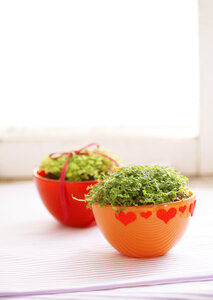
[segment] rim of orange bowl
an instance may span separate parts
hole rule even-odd
[[[39,169],[40,168],[35,168],[33,172],[33,176],[39,178],[40,180],[53,182],[60,182],[60,179],[51,179],[40,176],[37,172]],[[73,183],[77,184],[88,183],[93,183],[98,181],[96,180],[91,180],[87,181],[65,181],[66,184],[73,184]]]
[[[192,200],[193,198],[196,199],[196,197],[195,193],[194,193],[190,190],[189,190],[191,194],[191,196],[183,200],[178,201],[170,202],[155,204],[144,205],[134,206],[127,206],[124,210],[131,208],[131,209],[148,208],[152,207],[153,208],[157,206],[162,206],[160,205],[166,206],[171,205],[184,203],[184,202]],[[104,205],[104,207],[112,207],[112,205],[108,204]],[[119,208],[123,207],[118,205],[113,205],[113,206],[114,207]],[[93,203],[95,204],[91,204],[94,205],[100,205],[100,203]]]

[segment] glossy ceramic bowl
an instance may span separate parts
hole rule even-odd
[[[196,202],[194,193],[189,198],[183,201],[169,203],[156,205],[147,205],[138,207],[129,207],[122,211],[117,215],[116,211],[109,205],[104,206],[102,209],[99,204],[93,204],[93,211],[96,222],[105,237],[112,246],[121,253],[127,256],[134,257],[151,257],[160,256],[166,253],[177,243],[184,233],[187,227],[189,221],[194,212]]]
[[[84,195],[88,193],[87,187],[91,185],[96,185],[97,181],[68,182],[64,182],[65,193],[67,212],[67,216],[66,220],[64,217],[60,195],[60,181],[58,180],[49,179],[42,177],[37,173],[38,169],[35,169],[33,175],[38,191],[43,202],[46,207],[51,214],[60,222],[64,224],[69,226],[80,227],[85,227],[94,221],[94,218],[92,210],[87,208],[87,203],[83,202],[73,199],[73,196],[79,199],[84,199]]]

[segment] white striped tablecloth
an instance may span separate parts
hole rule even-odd
[[[0,291],[1,298],[18,296],[25,299],[85,299],[113,298],[118,299],[168,299],[213,299],[213,220],[212,216],[213,208],[213,188],[194,188],[198,199],[196,210],[186,234],[176,247],[166,255],[158,258],[146,259],[138,259],[125,257],[116,252],[105,240],[96,226],[84,229],[76,229],[64,227],[56,222],[46,211],[39,198],[32,182],[21,182],[17,183],[5,183],[0,184]]]

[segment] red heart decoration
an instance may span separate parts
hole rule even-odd
[[[179,211],[182,213],[184,213],[187,207],[186,205],[179,207]]]
[[[189,209],[189,213],[190,211],[191,216],[193,216],[195,208],[196,203],[196,199],[194,202],[190,204]]]
[[[148,219],[152,214],[152,212],[150,211],[146,211],[148,212],[141,212],[140,214],[142,218]]]
[[[37,171],[37,174],[42,177],[45,177],[46,174],[44,170],[39,170],[41,171]]]
[[[157,211],[157,217],[165,222],[166,225],[174,216],[175,218],[175,216],[177,212],[176,208],[170,208],[167,212],[165,209],[161,209]]]
[[[136,219],[136,214],[132,212],[129,212],[125,214],[122,210],[119,214],[118,216],[115,212],[115,217],[126,226],[130,223],[135,221]]]

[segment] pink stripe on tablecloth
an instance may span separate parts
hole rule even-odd
[[[94,285],[81,287],[61,289],[41,290],[33,291],[7,292],[0,292],[0,298],[11,297],[32,296],[41,295],[45,295],[62,294],[67,293],[86,292],[97,291],[110,290],[120,288],[136,287],[143,286],[147,286],[167,284],[171,284],[188,282],[192,282],[209,281],[213,280],[213,274],[208,274],[210,275],[197,276],[181,277],[164,279],[160,280],[160,279],[148,281],[143,280],[139,280],[131,283],[125,282],[112,284],[100,285]],[[155,299],[157,298],[152,298]],[[171,298],[174,299],[176,298]]]

